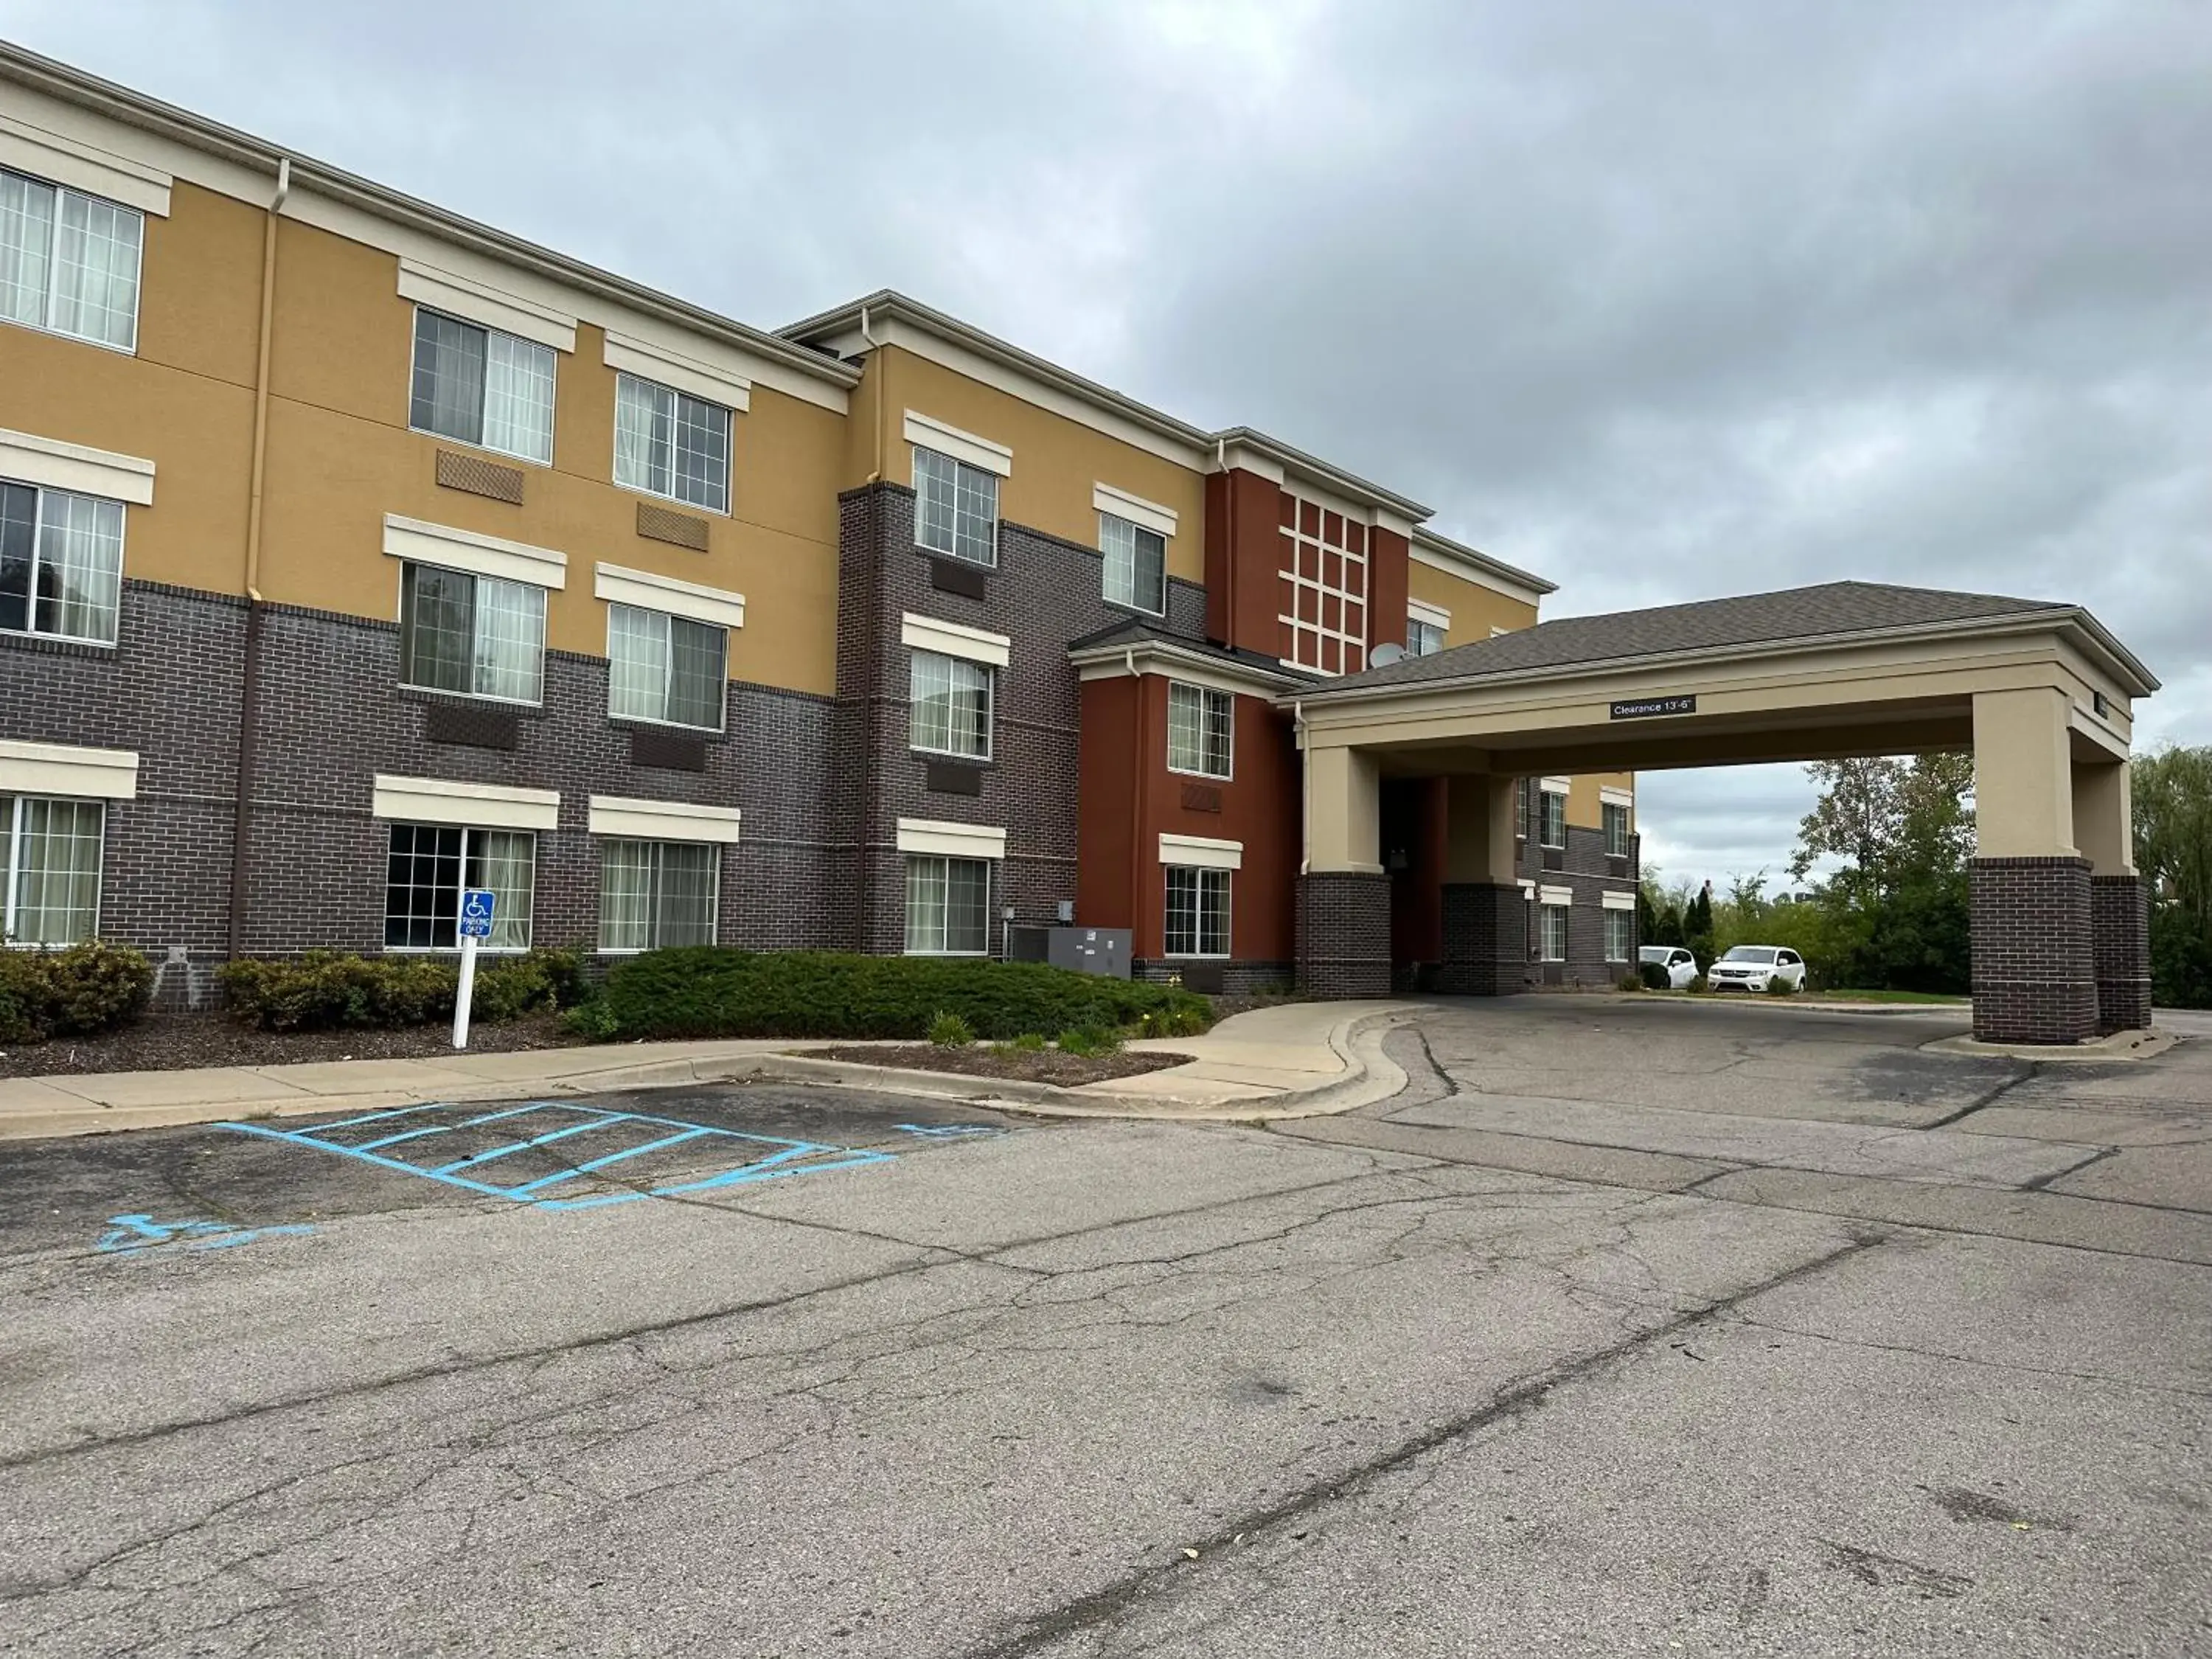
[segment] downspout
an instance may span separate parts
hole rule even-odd
[[[874,723],[881,718],[879,704],[881,665],[878,611],[883,592],[881,574],[884,561],[880,524],[881,495],[873,487],[880,483],[882,472],[884,386],[889,370],[869,326],[868,307],[862,305],[860,330],[871,354],[874,387],[871,414],[876,466],[867,477],[867,545],[864,563],[866,661],[860,708],[863,742],[860,787],[862,800],[857,834],[855,884],[859,921],[854,948],[868,950],[874,918],[873,905],[879,886],[869,847],[881,804],[882,787]],[[841,610],[843,603],[842,587],[847,574],[840,559]]]
[[[1300,755],[1302,802],[1301,832],[1301,855],[1297,873],[1303,878],[1310,873],[1311,783],[1302,702],[1294,699],[1294,744]]]
[[[243,646],[227,952],[234,961],[243,954],[249,861],[252,791],[258,748],[258,681],[264,605],[258,585],[260,568],[275,283],[276,272],[279,218],[291,185],[291,163],[288,157],[279,159],[275,191],[266,215],[260,301],[245,571],[242,584],[247,607]]]
[[[884,445],[884,380],[887,372],[881,359],[877,358],[878,366],[872,413],[874,429],[874,469],[866,481],[872,485],[881,481],[883,473]],[[872,356],[880,349],[881,343],[874,338],[870,330],[868,308],[864,303],[860,312],[860,331],[864,342],[870,349]]]
[[[1133,792],[1132,879],[1131,897],[1131,955],[1135,956],[1138,928],[1141,918],[1145,868],[1144,847],[1147,827],[1146,807],[1149,770],[1143,678],[1134,663],[1133,647],[1125,647],[1125,669],[1132,679],[1134,704],[1133,724],[1137,758]]]

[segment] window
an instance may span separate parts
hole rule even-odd
[[[624,373],[617,375],[614,479],[617,483],[718,513],[727,512],[731,414],[727,409]]]
[[[128,351],[135,350],[143,219],[138,210],[0,169],[0,319]]]
[[[101,802],[29,797],[0,798],[0,832],[5,835],[4,939],[10,945],[63,946],[92,939],[97,933],[105,810]]]
[[[908,954],[949,955],[981,955],[987,951],[988,930],[989,864],[985,860],[911,854],[907,860],[907,906],[906,950]]]
[[[1626,963],[1632,956],[1634,912],[1629,909],[1608,908],[1603,912],[1605,948],[1607,962]]]
[[[990,758],[994,672],[989,665],[917,649],[912,653],[910,693],[910,746],[915,750],[975,759]]]
[[[1230,950],[1230,870],[1219,868],[1170,866],[1166,867],[1166,896],[1164,953],[1169,957],[1228,956]]]
[[[1172,770],[1223,779],[1232,775],[1234,698],[1231,693],[1171,681],[1169,690],[1168,766]]]
[[[987,566],[995,566],[999,480],[995,474],[918,446],[914,450],[917,544],[927,550]]]
[[[1606,853],[1611,857],[1626,858],[1629,853],[1630,832],[1630,813],[1627,806],[1607,801],[1601,807]]]
[[[715,943],[720,848],[714,844],[611,839],[603,842],[599,947],[602,952],[633,951]]]
[[[1423,656],[1437,653],[1445,648],[1445,630],[1434,623],[1417,618],[1408,618],[1406,653],[1410,656]]]
[[[0,483],[0,629],[107,644],[116,642],[125,513],[122,502],[16,483]]]
[[[393,824],[390,827],[385,939],[387,950],[453,950],[458,947],[456,921],[463,888],[489,887],[496,896],[493,931],[484,947],[495,951],[526,951],[530,945],[534,882],[535,836],[528,832],[480,830],[443,825]]]
[[[545,592],[538,586],[410,563],[403,567],[402,679],[410,686],[534,704],[541,701]]]
[[[1109,603],[1127,606],[1157,614],[1165,613],[1164,565],[1165,539],[1161,534],[1124,519],[1102,512],[1100,543],[1103,556],[1103,599]]]
[[[1282,657],[1291,663],[1327,674],[1358,672],[1366,667],[1367,528],[1320,505],[1281,495],[1282,572]]]
[[[1569,906],[1546,903],[1538,906],[1540,921],[1540,957],[1545,962],[1563,962],[1567,958],[1570,911]]]
[[[1563,848],[1566,842],[1565,823],[1566,794],[1546,789],[1539,792],[1541,806],[1540,845],[1553,848]]]
[[[630,605],[610,604],[608,629],[610,715],[719,731],[725,724],[727,629]]]
[[[1531,802],[1532,787],[1530,780],[1524,777],[1516,781],[1516,837],[1524,841],[1528,838],[1531,829]]]
[[[411,428],[544,465],[552,462],[555,354],[551,348],[417,307],[410,415]]]

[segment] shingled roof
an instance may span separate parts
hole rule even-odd
[[[1839,580],[1818,586],[1633,611],[1559,619],[1335,679],[1313,695],[1326,697],[1340,690],[1484,678],[1760,645],[1785,645],[1867,634],[2046,614],[2083,618],[2099,639],[2131,668],[2148,674],[2080,607],[2057,602]]]

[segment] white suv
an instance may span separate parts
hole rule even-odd
[[[1709,989],[1717,992],[1732,989],[1765,993],[1777,981],[1786,983],[1793,993],[1802,989],[1807,968],[1801,956],[1793,951],[1778,947],[1737,945],[1711,965],[1706,975]]]
[[[1695,981],[1698,971],[1694,955],[1686,948],[1679,946],[1649,945],[1639,947],[1638,963],[1656,965],[1666,971],[1669,988],[1678,990],[1686,989]]]

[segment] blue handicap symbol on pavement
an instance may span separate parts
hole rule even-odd
[[[228,1224],[201,1219],[158,1223],[149,1213],[139,1212],[110,1217],[108,1231],[100,1236],[96,1247],[100,1253],[136,1253],[172,1245],[194,1249],[227,1249],[264,1237],[312,1233],[311,1224],[301,1224],[258,1228],[241,1228]]]
[[[915,1136],[927,1139],[950,1139],[975,1137],[996,1137],[1008,1133],[1005,1128],[994,1126],[972,1125],[945,1125],[927,1126],[910,1123],[903,1123],[895,1126],[902,1131]]]
[[[486,889],[467,889],[463,893],[459,925],[459,936],[488,939],[491,934],[496,902],[495,891]]]

